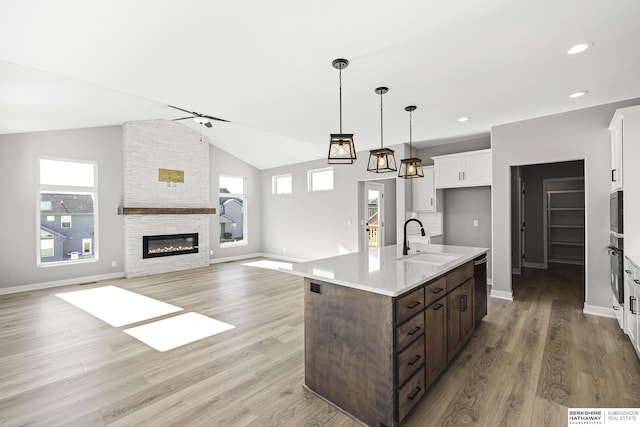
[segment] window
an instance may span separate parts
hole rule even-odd
[[[219,203],[220,247],[224,247],[242,245],[247,245],[247,239],[246,184],[246,179],[243,177],[220,176],[219,192],[220,190]]]
[[[276,195],[287,194],[292,194],[292,174],[283,174],[285,175],[272,176],[272,193]]]
[[[308,171],[308,190],[312,192],[319,191],[333,190],[333,168],[326,168],[322,169],[312,170]]]
[[[86,162],[67,161],[44,159],[40,159],[39,216],[39,249],[38,266],[57,265],[65,263],[97,260],[97,254],[92,250],[96,237],[96,228],[95,223],[96,207],[95,164]]]
[[[61,228],[71,228],[71,216],[69,215],[62,215],[61,218]]]

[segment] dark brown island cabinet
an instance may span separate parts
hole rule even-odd
[[[305,384],[311,390],[367,425],[378,427],[398,426],[423,397],[429,387],[447,367],[475,331],[474,306],[474,263],[470,261],[397,297],[393,297],[313,279],[305,278]]]

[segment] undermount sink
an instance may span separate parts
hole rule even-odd
[[[407,256],[409,257],[403,257],[398,260],[409,262],[416,262],[427,263],[431,264],[442,265],[456,260],[462,256],[462,254],[442,253],[416,253],[418,254]]]

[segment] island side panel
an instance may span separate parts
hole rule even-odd
[[[368,425],[378,426],[383,425],[394,426],[394,398],[393,299],[387,296],[305,278],[305,384],[312,390]],[[319,293],[310,291],[312,284],[319,285]]]

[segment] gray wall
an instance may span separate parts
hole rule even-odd
[[[328,167],[326,158],[282,167],[262,170],[263,213],[262,217],[263,237],[262,251],[269,254],[296,259],[316,259],[333,256],[348,252],[357,252],[359,248],[358,233],[361,216],[359,208],[359,182],[365,180],[390,180],[388,184],[395,183],[397,205],[386,210],[387,233],[392,233],[391,214],[395,210],[396,216],[395,236],[402,227],[400,218],[404,218],[407,189],[406,180],[396,178],[398,173],[376,174],[366,171],[369,151],[357,152],[357,161],[351,165],[333,165],[334,175],[334,190],[311,193],[307,191],[307,171]],[[273,175],[292,173],[293,193],[288,195],[272,195],[271,184]],[[408,153],[408,146],[404,145],[393,146],[398,161]],[[385,244],[392,244],[396,239],[387,235]]]
[[[546,163],[585,159],[585,195],[586,199],[585,296],[589,309],[610,311],[611,295],[609,284],[609,263],[602,249],[608,244],[608,200],[610,189],[610,138],[608,127],[615,110],[622,107],[640,104],[640,99],[636,99],[493,127],[491,139],[492,149],[493,199],[492,203],[493,221],[493,283],[492,292],[509,299],[512,295],[511,274],[511,189],[510,166]]]
[[[443,190],[443,243],[449,245],[470,246],[491,248],[491,187],[459,188],[455,188]],[[488,267],[487,271],[488,277],[492,277],[491,263],[492,251],[488,255]],[[473,220],[478,220],[478,227],[473,226]]]
[[[212,206],[218,206],[219,200],[219,179],[220,175],[240,177],[247,177],[246,188],[245,212],[248,220],[246,233],[247,245],[221,248],[219,242],[220,228],[218,215],[212,215],[210,229],[210,247],[213,252],[212,259],[220,259],[237,257],[249,254],[262,252],[262,197],[261,174],[258,169],[210,144],[209,156],[211,191],[210,198]]]
[[[544,264],[544,234],[546,231],[544,228],[544,213],[543,198],[545,197],[543,179],[574,177],[582,177],[584,173],[583,161],[572,161],[568,162],[553,163],[538,165],[530,165],[522,168],[523,176],[525,183],[525,262],[529,263]]]
[[[0,288],[32,285],[44,282],[64,281],[95,276],[123,274],[123,218],[117,215],[117,208],[121,205],[123,197],[123,175],[122,126],[107,127],[5,135],[0,135],[0,179],[3,184],[1,218],[3,243],[0,247]],[[38,180],[39,157],[96,162],[98,174],[98,212],[97,221],[98,241],[94,248],[99,254],[99,260],[95,262],[58,266],[36,267],[36,260],[39,255],[37,234],[39,221],[38,202],[39,185]],[[116,261],[116,267],[111,266],[112,261]]]

